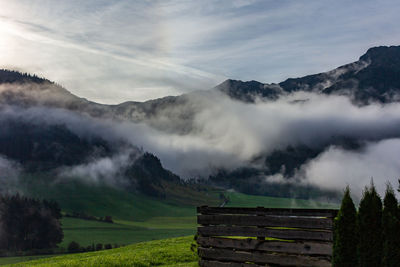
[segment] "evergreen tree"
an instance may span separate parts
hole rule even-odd
[[[15,251],[35,249],[52,248],[56,247],[63,239],[63,233],[60,220],[62,214],[56,202],[41,201],[34,199],[21,196],[18,194],[13,196],[0,196],[0,249],[10,250]]]
[[[383,244],[382,231],[382,202],[380,197],[376,191],[375,187],[372,181],[370,187],[366,187],[359,205],[358,221],[359,237],[358,248],[359,266],[364,267],[377,267],[381,266],[382,258],[382,248]]]
[[[357,214],[355,206],[350,195],[350,190],[348,185],[345,190],[340,209],[338,214],[334,221],[334,233],[333,256],[332,266],[337,267],[352,267],[357,266],[357,242],[358,238],[357,231]]]
[[[398,204],[397,200],[394,193],[393,189],[390,184],[388,184],[385,195],[384,202],[384,207],[382,216],[383,234],[384,239],[383,250],[383,262],[382,266],[389,267],[395,267],[399,266],[400,262],[400,226]]]

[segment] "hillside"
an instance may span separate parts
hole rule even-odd
[[[98,104],[74,95],[58,84],[37,76],[6,70],[0,70],[0,121],[4,129],[0,134],[0,155],[10,166],[19,165],[18,171],[24,175],[34,177],[42,172],[48,173],[56,181],[65,181],[72,177],[88,181],[122,187],[129,192],[136,192],[161,199],[177,198],[182,194],[190,195],[197,190],[192,184],[181,181],[197,181],[208,187],[219,187],[251,194],[302,198],[337,197],[338,188],[324,188],[324,183],[298,182],[308,179],[306,172],[323,155],[333,149],[349,153],[364,153],[369,145],[399,137],[397,129],[399,123],[393,105],[397,104],[400,87],[400,46],[371,48],[355,62],[342,66],[330,71],[298,78],[291,78],[277,84],[270,84],[253,81],[247,82],[228,80],[212,89],[199,91],[142,102],[127,101],[118,105]],[[336,105],[345,106],[337,110]]]
[[[98,117],[116,118],[134,121],[147,121],[168,110],[170,106],[184,106],[193,96],[202,95],[213,96],[213,91],[220,91],[235,99],[246,102],[253,102],[257,98],[274,100],[283,95],[297,91],[309,91],[327,94],[337,94],[350,96],[356,103],[365,104],[371,101],[387,102],[398,101],[397,95],[400,87],[400,46],[382,46],[371,48],[355,62],[344,65],[330,71],[297,78],[290,78],[277,84],[271,84],[254,81],[245,82],[238,80],[228,79],[211,90],[199,91],[174,97],[168,97],[141,102],[128,101],[117,105],[103,105],[75,96],[60,85],[43,78],[8,70],[0,70],[0,84],[13,84],[12,91],[3,86],[0,91],[0,103],[30,106],[41,105],[53,107],[59,107]]]
[[[53,177],[45,175],[41,176],[27,176],[22,178],[21,187],[24,193],[35,198],[55,199],[60,205],[63,211],[71,213],[76,212],[102,217],[106,215],[112,215],[114,219],[134,221],[144,221],[153,217],[178,217],[193,216],[195,213],[193,207],[200,205],[218,205],[221,201],[219,198],[219,191],[208,190],[200,185],[198,191],[189,186],[182,185],[168,188],[168,194],[162,199],[133,191],[129,191],[125,189],[104,184],[93,185],[89,183],[85,183],[78,179],[57,183],[52,183]]]
[[[81,259],[98,261],[107,259],[103,258],[118,252],[124,254],[130,251],[134,251],[123,256],[126,260],[135,262],[140,259],[141,264],[148,266],[152,264],[152,259],[142,254],[141,250],[135,250],[140,247],[153,253],[155,249],[162,249],[166,254],[177,253],[170,256],[191,255],[190,246],[193,241],[193,236],[182,238],[157,241],[149,241],[156,239],[162,239],[180,236],[186,236],[195,234],[197,225],[196,218],[196,210],[194,206],[182,206],[163,203],[156,199],[152,199],[145,196],[132,196],[128,199],[121,199],[125,205],[120,206],[118,210],[112,208],[118,198],[117,196],[110,194],[110,190],[103,191],[110,197],[103,199],[96,195],[98,200],[109,203],[91,201],[85,195],[82,188],[79,195],[74,200],[83,206],[82,211],[86,211],[97,216],[104,216],[105,213],[113,215],[114,224],[68,217],[64,217],[62,221],[65,237],[60,247],[65,249],[71,241],[75,241],[84,247],[99,243],[124,245],[141,242],[146,242],[135,245],[131,245],[120,249],[101,252],[94,252],[63,256],[59,257],[54,255],[0,258],[0,265],[10,263],[29,261],[42,257],[52,257],[37,262],[37,264],[47,264],[52,266],[63,263],[67,260],[71,264],[76,264],[75,260]],[[239,207],[248,207],[261,206],[275,208],[337,208],[338,204],[313,202],[313,201],[248,195],[232,192],[224,192],[229,200],[226,206]],[[66,195],[58,198],[64,210],[69,210],[69,202],[64,199],[69,191],[62,190],[54,193],[56,197],[58,193]],[[176,240],[181,240],[179,246],[175,252],[162,247],[153,247],[170,243],[175,244]],[[181,266],[172,264],[172,266]]]

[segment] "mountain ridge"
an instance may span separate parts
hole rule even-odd
[[[377,101],[383,103],[393,101],[393,96],[399,93],[400,87],[400,46],[382,46],[371,48],[355,62],[344,65],[327,72],[309,75],[297,78],[289,78],[277,84],[270,84],[251,81],[245,82],[238,80],[226,80],[215,88],[227,93],[230,97],[249,102],[254,102],[256,98],[276,99],[280,93],[289,93],[297,91],[312,91],[327,94],[337,94],[350,96],[355,103],[362,104],[366,104],[371,101]],[[254,93],[253,97],[249,96],[249,91]],[[236,92],[239,87],[243,92]],[[264,91],[259,89],[264,87]],[[397,96],[394,101],[398,100]]]
[[[16,106],[31,113],[31,108],[42,108],[64,110],[85,117],[84,124],[93,121],[122,122],[130,122],[143,124],[161,133],[183,137],[191,135],[196,137],[209,134],[208,128],[200,124],[197,115],[208,109],[219,105],[228,98],[244,105],[253,105],[264,101],[273,102],[293,93],[301,91],[327,95],[340,95],[348,97],[355,105],[364,106],[375,102],[383,104],[399,101],[400,88],[400,46],[392,47],[377,47],[369,49],[358,61],[344,65],[330,71],[297,78],[290,78],[278,84],[268,84],[255,81],[246,82],[229,79],[209,90],[197,91],[177,96],[169,96],[142,102],[129,101],[114,105],[99,104],[74,95],[60,85],[39,77],[12,71],[0,70],[0,112],[7,111],[7,106]],[[241,166],[233,170],[217,169],[209,176],[209,183],[239,190],[247,193],[272,194],[271,186],[257,186],[265,176],[279,174],[290,176],[303,164],[317,157],[328,147],[333,145],[351,150],[359,149],[364,141],[345,136],[332,136],[317,146],[309,147],[303,145],[282,147],[267,154],[256,155],[255,159],[261,167],[254,167],[252,163],[248,166]],[[180,177],[163,167],[157,155],[149,156],[139,165],[132,164],[127,166],[124,174],[134,178],[133,184],[149,194],[158,197],[165,197],[165,191],[170,181],[179,186]],[[77,138],[66,129],[55,127],[42,134],[35,133],[26,148],[21,148],[21,151],[30,151],[31,147],[39,147],[44,154],[31,154],[52,156],[51,147],[62,147],[62,153],[70,153],[64,148],[68,143],[66,139],[79,141],[89,151],[97,146],[103,147],[103,153],[96,152],[98,157],[112,157],[122,151],[113,151],[111,147],[119,147],[102,139],[100,143],[88,143],[82,139]],[[10,149],[6,144],[11,142],[12,135],[8,135],[0,145],[4,153]],[[41,136],[47,136],[53,142],[49,146],[39,145],[47,143],[40,140]],[[78,149],[73,153],[84,159],[90,157],[90,153],[84,156]],[[20,130],[21,138],[31,132]],[[84,161],[74,161],[70,164],[88,164]],[[285,188],[277,186],[282,190],[292,191],[293,187]],[[120,144],[129,146],[129,142],[124,141]],[[18,155],[10,158],[18,160]],[[303,198],[308,190],[304,189]],[[53,133],[55,139],[47,133]],[[153,176],[162,178],[153,180]],[[140,142],[133,146],[140,146]],[[61,120],[59,124],[66,123]],[[22,125],[22,129],[28,126]]]
[[[228,79],[211,89],[201,92],[210,93],[215,90],[224,93],[233,99],[249,103],[253,103],[257,99],[275,100],[282,95],[298,91],[311,91],[326,94],[333,94],[346,95],[359,104],[366,104],[371,101],[377,101],[383,103],[399,100],[398,94],[400,90],[400,46],[381,46],[371,48],[356,61],[339,67],[327,72],[318,73],[296,78],[289,78],[277,84],[270,84],[257,81],[245,81]],[[145,116],[158,109],[162,109],[167,104],[179,102],[185,102],[185,98],[189,95],[198,93],[197,91],[177,96],[168,96],[142,102],[134,101],[127,101],[117,104],[110,105],[96,103],[84,98],[77,97],[61,86],[46,79],[33,75],[2,69],[0,73],[0,84],[9,83],[23,84],[27,82],[39,84],[49,84],[46,93],[50,93],[50,100],[43,104],[51,106],[57,105],[72,110],[82,110],[92,116],[105,116],[122,119],[121,114],[132,114],[136,111]],[[20,101],[24,102],[22,89],[14,95],[10,93],[6,94],[0,90],[0,103],[7,104]],[[59,93],[68,100],[60,103]],[[140,116],[132,116],[133,121],[142,120]],[[38,105],[37,101],[29,104]]]

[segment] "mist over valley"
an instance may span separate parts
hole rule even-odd
[[[370,48],[358,61],[327,72],[284,81],[278,84],[266,84],[254,81],[244,82],[230,79],[214,88],[142,102],[126,102],[116,105],[98,104],[71,94],[58,84],[39,77],[8,70],[0,70],[0,117],[2,128],[0,136],[1,169],[11,177],[10,169],[17,173],[50,172],[54,175],[54,183],[69,179],[80,179],[86,183],[104,183],[108,185],[126,187],[141,191],[149,190],[156,195],[163,196],[163,187],[158,180],[181,182],[194,181],[250,194],[307,198],[332,197],[341,192],[345,184],[351,185],[355,193],[360,197],[364,184],[373,178],[379,190],[383,190],[387,181],[396,183],[400,166],[397,161],[399,148],[400,106],[398,102],[400,83],[400,46]],[[147,183],[157,189],[144,189]],[[10,187],[18,188],[17,183],[11,182]],[[139,166],[142,171],[129,171]],[[19,168],[8,168],[14,165]]]

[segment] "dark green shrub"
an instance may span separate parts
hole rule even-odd
[[[112,216],[108,216],[108,215],[104,217],[104,222],[113,223]]]
[[[382,234],[382,202],[380,197],[376,191],[375,187],[372,181],[370,187],[366,187],[359,205],[358,221],[359,237],[358,248],[359,266],[366,267],[377,267],[381,266],[382,258],[383,237]]]
[[[73,253],[80,252],[80,247],[79,243],[78,243],[74,241],[73,241],[69,243],[68,247],[68,251],[69,253]]]
[[[384,239],[383,248],[383,262],[382,266],[389,267],[395,267],[399,266],[400,262],[400,224],[399,217],[398,202],[396,198],[392,187],[388,184],[386,191],[384,201],[384,207],[382,217],[383,235]]]
[[[332,265],[335,267],[352,267],[357,266],[357,242],[358,238],[357,229],[357,214],[355,206],[350,195],[350,191],[349,187],[346,187],[339,212],[337,216],[334,221],[334,233],[333,256]]]
[[[96,245],[96,251],[104,249],[103,248],[103,244],[99,243],[97,244]]]
[[[112,249],[112,245],[110,244],[105,244],[104,247],[106,249]]]

